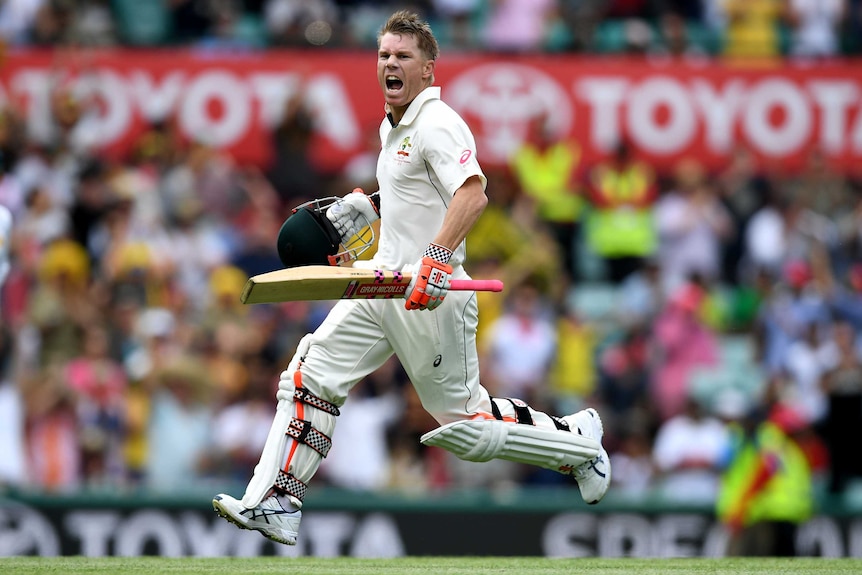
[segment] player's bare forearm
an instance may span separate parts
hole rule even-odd
[[[453,250],[462,243],[484,210],[488,201],[481,182],[478,176],[472,176],[457,190],[449,207],[440,230],[434,239],[434,243],[441,245]]]

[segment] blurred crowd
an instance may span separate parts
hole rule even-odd
[[[487,166],[489,206],[468,239],[468,271],[475,277],[499,277],[508,285],[504,294],[480,294],[479,340],[484,383],[494,395],[518,397],[560,416],[594,405],[603,415],[616,497],[671,496],[673,500],[712,505],[743,447],[781,447],[763,457],[764,474],[793,469],[805,471],[781,484],[781,494],[807,481],[827,495],[843,496],[862,478],[853,443],[862,430],[862,186],[815,149],[799,172],[771,172],[740,148],[717,170],[687,158],[669,170],[656,170],[623,141],[611,157],[582,166],[577,142],[553,139],[544,117],[536,117],[530,137],[505,166]],[[0,202],[13,216],[0,318],[0,486],[60,492],[103,489],[178,492],[247,481],[269,429],[277,381],[301,336],[318,326],[330,302],[243,306],[238,298],[248,276],[280,268],[274,241],[291,208],[308,199],[342,194],[359,185],[373,190],[374,162],[361,153],[338,172],[319,171],[306,155],[312,122],[301,101],[291,102],[283,121],[271,134],[274,157],[270,166],[244,166],[214,148],[181,139],[169,123],[152,125],[120,162],[98,157],[73,141],[83,110],[67,93],[52,99],[51,141],[30,141],[18,113],[7,106],[0,115]],[[417,492],[449,488],[563,484],[563,475],[500,461],[471,465],[417,441],[434,426],[396,360],[358,384],[342,410],[331,451],[314,483],[351,489]],[[391,10],[387,3],[177,1],[162,3],[176,27],[202,41],[220,19],[191,26],[180,14],[213,17],[215,8],[252,13],[285,27],[269,37],[274,44],[296,42],[286,31],[315,10],[342,26],[363,10]],[[57,0],[6,1],[0,8],[0,28],[12,42],[43,44],[61,41],[44,35],[45,11],[68,15],[70,4]],[[599,2],[437,1],[420,4],[451,23],[485,9],[489,19],[509,9],[542,9],[542,23]],[[99,21],[113,42],[121,38],[118,11],[132,2],[76,2],[77,23],[65,32]],[[667,16],[697,2],[601,2],[603,15]],[[858,3],[749,1],[743,5],[774,8],[838,5],[846,24]],[[787,439],[803,456],[788,461]],[[705,7],[684,17],[707,18]]]
[[[14,46],[136,46],[195,45],[203,48],[249,50],[283,46],[374,47],[379,24],[393,11],[404,7],[418,12],[432,23],[444,50],[491,50],[501,52],[573,52],[672,54],[694,57],[717,55],[769,58],[784,55],[819,58],[862,51],[862,2],[858,0],[414,0],[410,1],[378,0],[146,0],[6,0],[0,4],[0,36]]]

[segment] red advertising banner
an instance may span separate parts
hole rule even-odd
[[[768,66],[735,67],[715,61],[704,64],[566,56],[505,57],[473,54],[443,55],[437,66],[437,83],[443,87],[443,97],[468,120],[477,138],[479,158],[486,165],[501,165],[525,136],[530,118],[546,113],[558,134],[579,141],[586,164],[607,155],[623,137],[644,157],[665,168],[681,158],[694,157],[713,167],[720,164],[736,149],[749,148],[766,165],[788,171],[800,167],[812,150],[819,150],[837,167],[851,171],[862,163],[862,67],[858,61],[837,61],[807,65],[785,62]],[[75,128],[76,142],[110,155],[125,153],[148,122],[171,119],[185,137],[203,140],[233,154],[240,161],[264,164],[270,160],[270,133],[283,116],[286,100],[299,93],[316,118],[313,158],[325,170],[337,170],[351,156],[366,149],[382,118],[382,101],[376,81],[376,59],[373,52],[299,51],[230,54],[189,50],[119,51],[73,53],[8,52],[0,70],[0,101],[20,106],[33,138],[50,138],[49,110],[51,93],[60,88],[70,90],[87,105],[85,116]]]

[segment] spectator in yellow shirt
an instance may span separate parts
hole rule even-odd
[[[724,32],[723,55],[732,58],[764,58],[769,59],[779,57],[782,52],[781,32],[787,10],[785,0],[723,0],[722,7],[724,19]]]

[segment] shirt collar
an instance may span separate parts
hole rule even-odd
[[[398,125],[407,125],[411,124],[418,114],[419,110],[423,106],[425,102],[432,100],[439,100],[441,97],[441,88],[438,86],[431,86],[426,88],[418,94],[408,107]],[[390,118],[391,123],[391,115]]]

